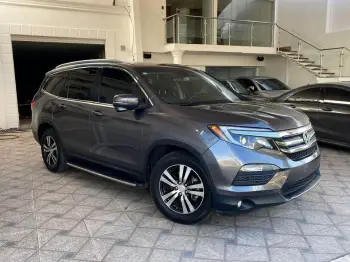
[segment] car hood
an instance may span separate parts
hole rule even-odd
[[[292,129],[304,126],[309,124],[309,119],[305,114],[284,106],[276,104],[253,101],[247,102],[240,102],[224,104],[203,105],[186,107],[182,106],[183,113],[188,117],[198,121],[205,122],[209,124],[230,125],[240,127],[269,129],[274,131],[278,131]]]

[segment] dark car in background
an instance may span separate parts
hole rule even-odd
[[[319,141],[343,146],[350,147],[350,83],[326,83],[322,84],[314,84],[294,89],[283,95],[277,98],[271,99],[270,102],[282,104],[303,112],[308,115],[316,133],[317,138]]]
[[[255,100],[264,100],[269,99],[280,96],[285,93],[292,89],[281,81],[275,78],[260,76],[254,76],[252,77],[239,77],[235,79],[238,84],[247,90],[248,94],[244,95],[250,99]]]
[[[306,115],[282,105],[240,101],[219,82],[201,71],[185,67],[165,65],[130,64],[111,60],[93,60],[64,64],[47,73],[42,85],[32,101],[32,128],[34,136],[41,146],[43,160],[49,171],[60,172],[69,166],[114,181],[137,187],[148,188],[156,205],[165,216],[177,222],[189,224],[204,220],[213,209],[223,213],[249,209],[260,205],[285,203],[305,193],[320,181],[320,153],[310,121]]]

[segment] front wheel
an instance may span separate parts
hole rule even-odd
[[[211,210],[211,195],[206,174],[194,158],[183,152],[174,152],[163,157],[155,166],[152,171],[150,183],[151,191],[155,204],[164,215],[175,222],[186,224],[192,224],[204,220],[209,214]]]

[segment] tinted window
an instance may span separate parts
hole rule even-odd
[[[326,88],[325,91],[325,99],[324,97],[325,102],[329,103],[340,104],[350,104],[350,92],[342,89],[334,88]]]
[[[268,91],[277,90],[289,90],[290,88],[282,82],[280,80],[271,78],[272,79],[257,79],[256,81],[261,89],[262,90]]]
[[[207,74],[200,71],[177,67],[142,67],[137,69],[142,78],[149,83],[150,87],[155,95],[165,102],[171,104],[191,105],[196,104],[225,103],[232,101],[238,101],[239,99],[219,82]]]
[[[43,89],[47,92],[57,96],[59,96],[61,91],[62,87],[64,87],[66,81],[66,77],[62,75],[54,75],[56,76],[52,76],[48,81],[46,85]]]
[[[240,94],[247,94],[251,93],[238,82],[239,81],[233,80],[229,80],[226,82],[229,82],[231,86],[231,88],[235,91]]]
[[[133,94],[139,97],[140,95],[139,89],[130,74],[122,70],[110,68],[104,68],[102,74],[101,81],[100,98],[100,102],[107,103],[112,103],[114,96],[120,94]]]
[[[316,87],[318,88],[310,88],[296,93],[287,99],[287,101],[297,101],[310,102],[314,102],[318,100],[320,92],[320,88]]]
[[[246,79],[237,79],[237,82],[246,89],[249,90],[249,87],[254,87],[255,90],[256,88],[254,84],[253,81]]]
[[[70,81],[68,93],[68,98],[83,100],[88,101],[98,101],[98,86],[97,77],[98,73],[96,68],[86,68],[84,69],[80,69],[72,71],[70,77]]]

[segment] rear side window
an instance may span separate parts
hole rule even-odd
[[[349,105],[350,103],[350,92],[342,89],[336,88],[329,87],[325,88],[325,95],[324,102],[328,103],[337,104],[344,104]]]
[[[60,94],[61,89],[64,87],[66,81],[66,77],[62,75],[55,75],[50,78],[47,83],[43,89],[44,90],[49,93],[54,95],[59,96]]]
[[[318,87],[313,87],[315,88],[309,88],[307,89],[296,93],[287,99],[287,101],[294,102],[294,101],[305,102],[317,102],[319,99],[320,90],[322,90]]]
[[[132,94],[138,96],[140,95],[136,87],[134,79],[126,72],[122,70],[118,69],[110,68],[104,68],[102,74],[101,81],[100,102],[107,103],[111,104],[115,95],[124,94]]]
[[[83,69],[78,69],[71,72],[70,77],[70,82],[68,90],[68,98],[80,100],[90,101],[97,102],[98,100],[98,68],[85,68]]]

